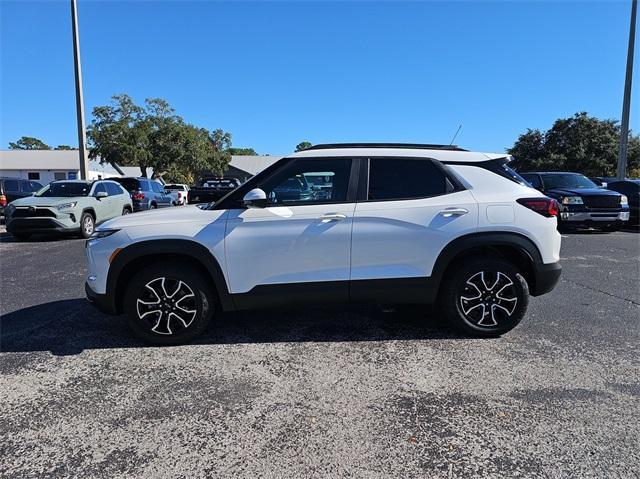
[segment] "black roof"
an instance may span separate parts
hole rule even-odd
[[[302,151],[346,148],[387,148],[410,149],[448,150],[453,151],[469,151],[454,145],[430,144],[404,143],[329,143],[327,144],[318,144],[307,148]]]

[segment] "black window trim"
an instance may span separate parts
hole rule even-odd
[[[366,159],[366,166],[364,169],[366,172],[366,177],[364,180],[365,187],[360,189],[361,198],[357,202],[368,203],[378,203],[394,201],[403,201],[420,200],[449,195],[458,192],[463,191],[467,189],[461,182],[444,167],[445,163],[431,157],[399,156],[375,156]],[[410,197],[386,199],[368,199],[369,189],[370,163],[370,159],[407,160],[423,160],[430,161],[443,175],[453,186],[453,190],[438,194],[416,197]]]

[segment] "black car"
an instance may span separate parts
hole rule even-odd
[[[188,203],[209,203],[217,201],[241,185],[240,181],[236,178],[204,177],[200,179],[200,186],[191,187],[188,193]]]
[[[582,174],[569,172],[527,172],[519,174],[534,187],[560,203],[559,227],[596,227],[606,231],[614,231],[618,229],[629,220],[629,208],[626,197],[615,191],[611,191],[600,187]]]
[[[630,223],[635,224],[640,224],[640,179],[626,179],[624,180],[610,180],[607,184],[606,188],[610,190],[615,191],[624,195],[627,196],[630,213]]]
[[[0,177],[0,216],[4,216],[4,209],[7,204],[17,199],[30,196],[43,187],[40,183],[30,180],[18,178]]]
[[[167,192],[162,184],[158,181],[140,177],[116,177],[118,178],[109,178],[119,183],[130,193],[134,211],[143,211],[163,207],[173,206],[174,196],[171,192]]]

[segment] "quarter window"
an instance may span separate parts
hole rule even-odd
[[[259,186],[264,190],[271,205],[298,205],[342,202],[346,202],[351,166],[351,159],[338,159],[316,160],[310,159],[306,160],[296,160],[282,171],[269,178]]]
[[[370,160],[369,177],[368,199],[374,201],[401,199],[415,199],[445,194],[454,190],[453,186],[449,181],[443,171],[430,160],[426,159],[408,159],[379,158]]]

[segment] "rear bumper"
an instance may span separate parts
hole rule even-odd
[[[99,294],[92,290],[88,283],[85,283],[85,293],[88,301],[97,309],[102,312],[106,314],[115,315],[117,314],[114,302],[112,297],[108,294]]]
[[[552,291],[558,283],[560,279],[562,268],[559,262],[554,263],[544,264],[539,264],[534,267],[534,284],[530,286],[530,294],[533,296],[538,296]]]

